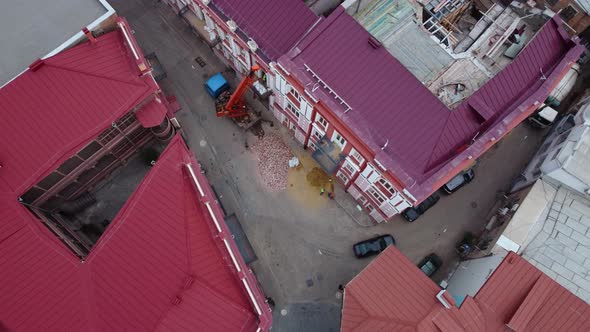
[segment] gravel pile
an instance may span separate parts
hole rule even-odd
[[[290,149],[286,146],[280,137],[272,133],[270,134],[266,134],[263,138],[258,140],[252,147],[252,151],[256,153],[258,162],[258,171],[263,183],[265,184],[270,191],[279,191],[287,189],[288,179],[288,171],[289,167],[288,163],[292,156]]]

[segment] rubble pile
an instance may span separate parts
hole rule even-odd
[[[270,191],[280,191],[287,188],[288,178],[289,161],[292,157],[292,154],[290,150],[284,143],[280,137],[274,134],[267,134],[256,142],[252,147],[252,151],[256,153],[258,162],[258,172],[263,182]]]

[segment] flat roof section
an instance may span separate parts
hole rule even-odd
[[[425,84],[437,78],[453,62],[453,58],[415,22],[415,10],[409,0],[385,0],[375,2],[364,10],[354,15],[355,19],[371,34],[381,42],[387,50],[419,80]]]
[[[3,55],[0,59],[0,85],[9,81],[20,73],[35,60],[48,54],[91,23],[109,11],[99,0],[56,0],[50,1],[34,0],[26,1],[0,1],[0,39]]]

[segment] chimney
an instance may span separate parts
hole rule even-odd
[[[89,31],[85,26],[82,30],[86,37],[87,37],[91,44],[95,44],[96,42],[96,38],[94,36],[91,31]]]

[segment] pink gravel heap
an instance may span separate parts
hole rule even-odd
[[[280,136],[268,132],[263,138],[258,140],[252,147],[252,151],[256,153],[258,162],[258,172],[262,181],[271,192],[278,191],[287,189],[288,179],[288,163],[292,156],[290,149],[285,145]]]

